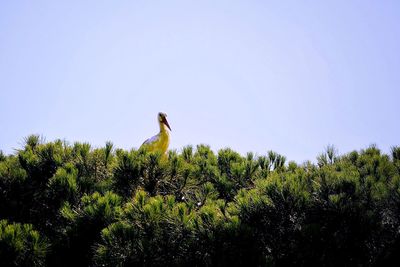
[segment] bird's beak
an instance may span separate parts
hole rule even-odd
[[[166,118],[165,119],[164,117],[162,122],[168,127],[170,131],[172,131]]]

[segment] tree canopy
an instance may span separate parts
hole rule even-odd
[[[93,148],[87,143],[70,144],[64,141],[45,142],[37,135],[27,137],[23,148],[10,155],[0,154],[0,266],[294,266],[394,266],[400,259],[400,147],[393,147],[390,155],[384,154],[375,146],[341,155],[330,145],[318,156],[315,162],[296,163],[273,151],[266,151],[265,155],[242,155],[227,148],[214,153],[208,145],[186,146],[179,152],[169,150],[168,157],[142,150],[124,150],[115,148],[111,142],[100,148]]]

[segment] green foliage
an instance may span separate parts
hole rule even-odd
[[[383,154],[375,145],[340,156],[332,145],[318,156],[315,164],[310,161],[298,164],[273,151],[267,151],[265,155],[257,156],[251,152],[244,156],[226,147],[215,154],[208,145],[186,146],[179,152],[170,150],[167,156],[136,149],[128,151],[114,148],[110,141],[104,147],[92,148],[88,143],[76,143],[71,145],[64,141],[45,142],[41,137],[33,135],[26,138],[24,147],[11,155],[0,154],[0,252],[2,266],[139,266],[393,266],[400,258],[400,148],[393,147],[390,155]]]
[[[69,202],[65,202],[63,206],[59,211],[63,219],[64,227],[61,231],[60,239],[55,249],[61,254],[57,256],[63,258],[62,264],[69,266],[75,265],[82,266],[89,265],[92,257],[92,247],[94,243],[100,240],[100,231],[108,225],[114,222],[121,212],[122,198],[118,195],[108,191],[104,195],[97,192],[90,195],[84,195],[77,206],[72,206]],[[66,243],[69,244],[66,248],[62,245]]]
[[[0,150],[0,162],[3,161],[7,160],[6,159],[6,157],[2,150]]]
[[[332,165],[337,159],[337,155],[338,153],[335,147],[331,145],[328,145],[325,152],[321,154],[317,157],[318,163],[319,166],[321,167],[325,165]]]
[[[48,249],[48,245],[45,239],[40,235],[38,231],[34,230],[32,225],[28,224],[10,223],[6,220],[0,220],[0,261],[2,266],[44,266],[46,253]]]
[[[77,193],[78,189],[77,180],[78,171],[71,163],[67,163],[64,167],[60,167],[52,178],[50,178],[48,183],[49,189],[49,193],[50,197],[55,201],[59,201],[72,200]]]

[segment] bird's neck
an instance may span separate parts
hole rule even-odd
[[[160,129],[160,133],[168,133],[168,131],[167,127],[164,123],[160,122],[159,123]]]

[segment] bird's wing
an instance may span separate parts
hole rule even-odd
[[[159,139],[159,135],[156,135],[144,141],[145,142],[141,145],[150,144],[157,141]]]

